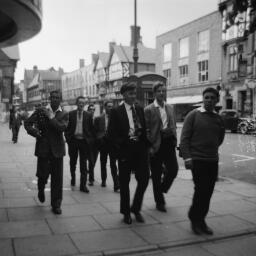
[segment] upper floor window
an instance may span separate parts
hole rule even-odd
[[[166,44],[163,46],[163,62],[170,62],[172,59],[172,44],[170,43]]]
[[[180,39],[179,46],[179,54],[180,58],[188,57],[189,55],[189,39],[187,36],[186,38]]]
[[[208,81],[208,60],[206,60],[198,62],[198,81],[201,82]]]
[[[238,53],[237,46],[231,46],[229,50],[229,71],[237,71],[238,69]]]
[[[163,70],[163,74],[167,79],[167,86],[170,86],[171,84],[171,69],[165,69],[167,70]]]
[[[209,30],[204,30],[206,31],[202,31],[198,33],[198,52],[200,53],[204,52],[208,52],[209,50]]]
[[[181,78],[189,76],[188,75],[188,65],[181,65],[183,66],[179,66],[180,79]]]

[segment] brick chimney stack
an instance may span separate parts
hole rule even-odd
[[[79,59],[79,68],[83,68],[85,65],[85,60],[83,59]]]

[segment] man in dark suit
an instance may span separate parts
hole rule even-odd
[[[11,113],[10,112],[9,127],[12,131],[12,139],[13,143],[17,143],[18,139],[19,130],[21,125],[22,125],[22,117],[19,112],[20,111],[17,111],[16,107],[13,107],[13,109]]]
[[[122,86],[120,91],[124,99],[124,103],[115,108],[111,112],[109,122],[108,136],[114,147],[117,154],[119,170],[120,194],[120,211],[124,216],[124,222],[131,225],[132,221],[130,213],[134,213],[135,217],[138,222],[144,222],[144,217],[140,214],[144,193],[147,187],[149,179],[148,156],[148,142],[146,136],[146,131],[143,107],[134,104],[136,99],[136,85],[131,83],[127,83]],[[130,208],[130,197],[129,186],[131,171],[135,172],[135,177],[137,181],[137,187],[132,205]]]
[[[117,164],[116,166],[117,159],[115,154],[112,149],[111,144],[107,135],[107,131],[108,127],[109,119],[110,112],[113,107],[113,102],[111,101],[106,101],[104,104],[104,108],[105,112],[101,115],[95,118],[94,123],[95,130],[96,134],[96,140],[98,148],[100,153],[101,173],[102,184],[101,185],[102,187],[106,187],[107,171],[106,165],[107,163],[107,158],[109,154],[111,173],[113,180],[114,186],[114,190],[116,193],[119,189],[119,179],[117,171]]]
[[[163,193],[167,193],[177,175],[178,170],[178,166],[176,154],[177,137],[176,132],[176,120],[172,106],[165,103],[164,101],[166,97],[166,87],[160,82],[155,82],[152,89],[154,94],[155,99],[154,102],[149,105],[145,108],[145,115],[148,139],[151,143],[151,147],[149,151],[150,155],[150,160],[154,197],[156,204],[156,209],[162,212],[166,212],[165,201]],[[166,173],[162,173],[164,169]]]
[[[68,150],[70,158],[71,186],[75,186],[76,180],[76,175],[75,175],[77,159],[79,153],[80,165],[80,191],[84,192],[89,193],[89,191],[86,185],[87,181],[87,168],[86,161],[89,157],[91,149],[91,145],[94,139],[93,122],[92,115],[85,111],[84,112],[85,101],[85,97],[79,96],[76,101],[77,106],[77,110],[72,110],[74,111],[69,112],[69,121],[68,126],[65,132],[65,137],[68,144]]]
[[[65,144],[63,136],[63,131],[67,128],[68,120],[68,113],[62,110],[60,106],[61,99],[61,95],[59,91],[52,91],[50,94],[50,104],[45,108],[38,108],[25,122],[25,128],[30,135],[36,138],[35,154],[38,158],[37,164],[38,190],[38,195],[39,201],[43,203],[45,200],[45,196],[44,191],[49,175],[51,175],[51,203],[53,214],[61,214],[62,191],[63,185],[63,157],[65,154]]]

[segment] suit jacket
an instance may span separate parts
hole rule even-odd
[[[36,111],[24,122],[24,126],[28,134],[36,138],[35,155],[39,157],[48,157],[51,152],[55,158],[59,158],[65,156],[65,143],[63,133],[66,128],[68,124],[68,113],[65,111],[57,111],[55,117],[46,121],[45,122],[45,130],[40,137],[39,134],[38,122],[39,122],[37,113]]]
[[[162,122],[160,113],[159,109],[155,106],[153,101],[153,103],[152,103],[146,107],[145,108],[145,116],[147,133],[147,137],[150,142],[151,142],[153,153],[157,152],[159,150],[161,142],[161,136]],[[175,146],[177,145],[176,123],[176,121],[173,108],[171,105],[166,104],[165,107],[166,112],[167,116],[167,121],[168,123],[167,128],[171,128],[172,135],[170,139],[172,144]]]
[[[91,146],[95,139],[95,134],[93,124],[93,119],[91,114],[85,111],[83,111],[83,134],[85,139],[89,146]],[[68,144],[73,137],[74,139],[75,129],[76,131],[77,117],[77,110],[74,110],[69,112],[69,121],[67,129],[65,131],[65,137]]]
[[[112,109],[109,120],[108,131],[108,137],[116,151],[116,152],[119,156],[125,153],[129,139],[129,129],[130,129],[128,116],[124,104],[123,104],[113,109]],[[142,107],[136,105],[135,110],[139,119],[141,126],[142,126],[141,133],[139,140],[143,143],[144,143],[146,147],[150,145],[147,139],[146,132],[146,128],[145,121],[144,112]]]
[[[11,113],[10,116],[9,122],[9,126],[10,128],[15,127],[20,127],[22,123],[22,116],[18,113],[17,112],[17,117],[15,117],[15,113]]]

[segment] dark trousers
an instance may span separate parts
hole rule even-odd
[[[143,142],[132,142],[125,145],[125,153],[120,155],[118,158],[119,175],[120,189],[120,212],[123,214],[130,214],[131,210],[134,212],[139,212],[141,209],[144,193],[147,187],[149,179],[148,156],[147,149]],[[137,185],[133,201],[131,208],[130,205],[130,195],[129,184],[132,170],[135,174],[135,177],[137,181]]]
[[[170,188],[173,182],[177,175],[178,171],[178,164],[177,160],[175,147],[171,145],[169,141],[167,140],[162,140],[159,150],[150,158],[151,170],[151,174],[153,186],[153,190],[155,202],[160,205],[165,204],[165,201],[163,193],[164,192],[166,193]],[[163,166],[164,163],[164,168]]]
[[[48,156],[50,157],[38,157],[37,166],[37,174],[36,174],[38,178],[38,189],[44,190],[46,184],[49,177],[50,174],[51,176],[51,205],[53,208],[58,207],[62,206],[61,205],[63,194],[62,189],[63,191],[63,157],[57,158],[55,158],[52,154]]]
[[[12,140],[13,142],[17,142],[18,138],[19,131],[20,127],[19,125],[13,125],[12,128]]]
[[[85,140],[81,139],[77,139],[73,138],[68,144],[68,151],[70,159],[70,169],[71,177],[74,178],[75,178],[75,174],[77,161],[78,155],[79,153],[80,169],[80,185],[85,185],[87,181],[87,168],[86,161],[88,158],[89,153],[88,150],[88,146]]]
[[[101,177],[102,181],[106,181],[107,177],[107,171],[106,164],[107,166],[107,161],[108,155],[110,160],[110,164],[111,174],[113,179],[114,185],[114,187],[118,187],[119,180],[118,176],[117,163],[116,165],[117,159],[116,154],[111,150],[111,146],[108,142],[107,140],[103,139],[101,144],[100,147],[100,154],[101,172]]]
[[[206,216],[209,210],[210,200],[212,196],[217,178],[218,174],[218,162],[210,162],[206,161],[194,160],[193,163],[193,167],[192,172],[194,184],[194,192],[192,204],[189,211],[189,218],[193,223],[204,222]]]
[[[92,145],[89,153],[88,162],[88,168],[89,180],[90,182],[94,182],[94,170],[96,162],[98,157],[98,153],[99,153],[98,149],[95,143],[92,144],[94,145]]]

